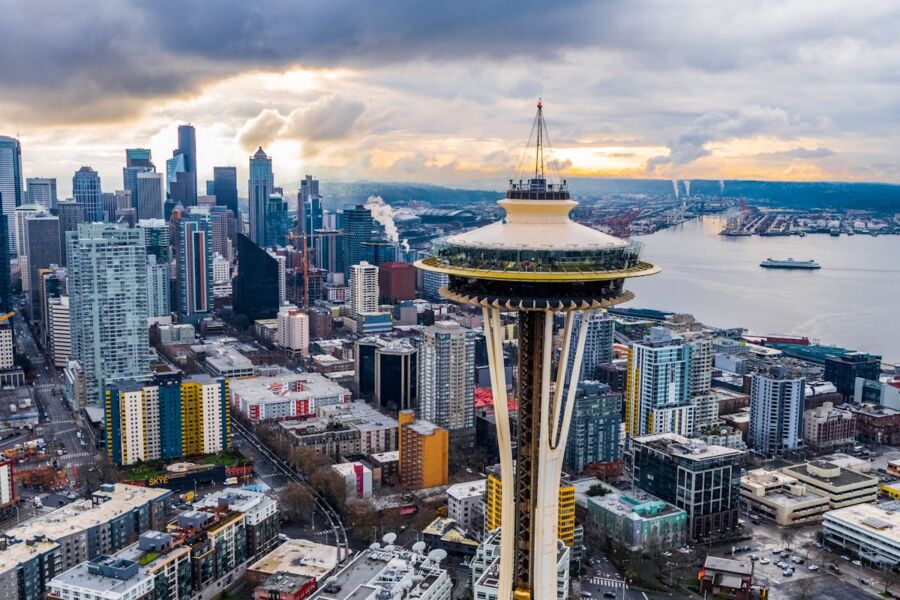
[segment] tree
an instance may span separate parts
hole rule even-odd
[[[782,530],[780,536],[781,541],[783,545],[784,545],[786,549],[790,550],[790,543],[793,538],[793,534],[787,530]]]
[[[597,483],[588,488],[587,495],[591,497],[604,496],[608,494],[609,492],[608,488],[601,483]]]
[[[306,522],[310,521],[314,508],[314,498],[312,493],[307,486],[292,482],[283,490],[279,497],[279,504],[283,516],[289,521]]]
[[[795,584],[797,588],[800,592],[800,600],[808,600],[810,592],[811,592],[817,581],[817,579],[810,577],[804,577],[796,580]]]
[[[885,596],[889,593],[891,587],[900,581],[900,572],[897,571],[895,566],[886,564],[883,567],[884,591]]]
[[[361,539],[366,540],[370,534],[374,532],[380,523],[381,519],[377,510],[370,503],[363,501],[352,501],[347,503],[346,508],[346,525],[351,529],[354,534]]]
[[[325,499],[334,509],[343,514],[346,508],[347,487],[344,478],[337,474],[329,467],[317,469],[309,474],[309,482]]]

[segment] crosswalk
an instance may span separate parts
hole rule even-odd
[[[617,589],[623,588],[627,589],[627,586],[623,580],[619,580],[607,578],[593,577],[589,579],[593,585]]]

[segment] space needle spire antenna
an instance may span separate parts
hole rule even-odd
[[[576,223],[568,216],[578,203],[571,200],[565,180],[552,184],[545,179],[543,150],[545,131],[541,100],[533,126],[538,128],[534,177],[526,181],[511,181],[505,198],[498,202],[507,216],[487,226],[443,238],[434,243],[434,255],[415,263],[419,269],[446,275],[448,283],[439,293],[452,301],[481,308],[494,402],[501,474],[500,559],[497,600],[544,600],[556,597],[559,542],[558,520],[560,479],[591,312],[631,300],[635,295],[624,289],[625,279],[655,274],[660,269],[640,260],[642,245],[635,241],[626,241]],[[509,425],[503,342],[505,329],[501,313],[514,313],[518,326],[518,373],[515,392],[518,403],[518,427],[514,437]],[[565,315],[559,356],[573,356],[573,360],[559,360],[554,374],[554,316],[558,313]]]

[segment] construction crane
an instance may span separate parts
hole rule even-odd
[[[303,255],[302,259],[304,288],[303,307],[305,312],[309,307],[309,270],[310,266],[309,247],[309,242],[318,238],[328,237],[332,234],[322,234],[318,233],[308,234],[304,232],[296,235],[293,230],[289,234],[289,242],[293,242],[294,239],[299,239],[302,249]]]
[[[14,310],[13,312],[9,312],[0,316],[0,323],[1,323],[7,320],[15,315],[15,314]]]

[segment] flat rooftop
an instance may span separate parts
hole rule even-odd
[[[469,498],[475,496],[480,496],[484,494],[486,489],[486,479],[481,479],[473,481],[454,484],[447,488],[446,492],[448,496],[451,496],[458,499]]]
[[[155,500],[161,500],[172,493],[167,489],[136,486],[118,483],[113,485],[113,491],[109,492],[101,491],[95,492],[94,496],[102,496],[110,499],[93,507],[91,500],[83,500],[75,502],[51,512],[37,517],[19,526],[7,531],[7,535],[23,540],[43,535],[52,540],[56,540],[111,520]]]
[[[660,433],[632,438],[635,444],[643,444],[668,453],[677,457],[693,461],[700,461],[709,459],[733,456],[736,457],[741,455],[742,451],[722,446],[706,444],[693,439],[689,439],[674,433]]]
[[[288,539],[270,553],[250,566],[247,570],[271,575],[280,572],[313,577],[322,582],[338,565],[338,548],[305,540]]]
[[[17,567],[21,564],[25,563],[39,555],[53,550],[60,546],[55,542],[47,540],[32,542],[30,545],[24,540],[11,544],[9,544],[5,550],[0,551],[0,573],[6,572]]]
[[[233,395],[238,396],[245,401],[255,403],[276,403],[313,398],[336,397],[347,397],[351,395],[350,391],[322,375],[314,372],[303,373],[284,372],[276,376],[244,378],[231,382],[230,390]]]
[[[866,503],[833,510],[826,512],[824,518],[826,524],[830,521],[838,521],[856,528],[861,529],[872,535],[888,538],[893,546],[900,545],[900,507],[895,501],[881,504]]]
[[[348,430],[353,429],[361,431],[373,431],[391,428],[395,430],[399,426],[397,420],[381,413],[363,401],[355,401],[339,406],[329,406],[324,408],[330,409],[325,416],[304,420],[288,420],[278,422],[282,427],[298,436],[321,433],[339,424]]]
[[[845,468],[831,462],[818,460],[803,464],[795,465],[782,469],[783,473],[801,478],[805,477],[837,487],[843,487],[870,484],[874,487],[879,481],[874,477]],[[837,476],[823,476],[819,474],[818,470],[837,472]]]
[[[98,595],[107,594],[124,594],[135,586],[148,579],[153,579],[153,575],[147,572],[146,568],[140,567],[135,575],[124,580],[114,577],[89,572],[89,565],[91,561],[85,561],[66,571],[55,576],[48,586],[61,585],[66,585],[88,590]]]

